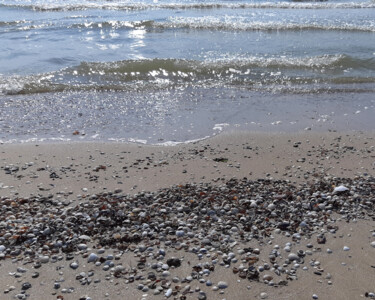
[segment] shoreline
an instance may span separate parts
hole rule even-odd
[[[85,143],[0,145],[1,200],[0,239],[1,293],[5,299],[105,299],[275,299],[358,299],[375,296],[373,286],[375,239],[373,207],[374,203],[375,137],[373,132],[322,133],[306,132],[299,134],[269,134],[238,131],[235,135],[228,132],[200,142],[173,146],[159,146],[113,143]],[[118,223],[99,223],[96,213],[102,210],[116,214],[123,210],[125,220]],[[26,239],[17,245],[18,237],[32,233],[38,237],[31,245]],[[335,194],[334,188],[343,184],[349,191]],[[291,257],[301,250],[305,255],[293,261]],[[280,230],[286,220],[293,226]],[[102,222],[117,222],[114,216]],[[319,239],[323,233],[326,239],[322,245]],[[90,217],[85,221],[78,221],[80,216]],[[317,201],[317,206],[311,206],[309,201]],[[94,232],[89,229],[94,220]]]
[[[375,165],[375,132],[330,132],[322,133],[316,132],[286,133],[237,132],[233,133],[223,133],[214,137],[193,143],[170,146],[145,145],[128,143],[84,142],[45,144],[0,144],[0,170],[5,174],[0,181],[2,196],[22,196],[63,192],[72,195],[92,194],[119,189],[131,193],[147,190],[152,191],[176,184],[208,182],[226,180],[232,177],[254,179],[262,178],[277,179],[286,179],[296,183],[311,180],[315,177],[330,175],[338,177],[351,177],[363,174],[374,175]],[[62,191],[58,186],[64,186]]]

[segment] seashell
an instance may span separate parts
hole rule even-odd
[[[270,281],[274,278],[270,275],[267,274],[263,276],[263,280],[266,281]]]
[[[165,296],[168,298],[172,295],[172,291],[174,291],[170,288],[165,292]]]
[[[337,194],[345,192],[349,190],[348,188],[342,185],[339,186],[334,188],[333,194]]]

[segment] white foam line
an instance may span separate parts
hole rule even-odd
[[[189,140],[183,142],[167,141],[162,143],[158,143],[154,145],[161,146],[176,146],[182,144],[186,144],[198,142],[210,138],[210,136],[205,136],[205,137],[197,139]]]

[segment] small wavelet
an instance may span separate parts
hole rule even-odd
[[[207,59],[203,61],[180,59],[152,59],[130,60],[110,62],[82,62],[78,66],[65,68],[55,72],[22,76],[0,76],[0,93],[5,94],[24,94],[69,91],[84,91],[91,90],[104,91],[155,90],[167,88],[193,86],[233,86],[253,89],[282,87],[291,89],[302,85],[306,88],[335,83],[343,84],[368,83],[375,83],[375,75],[368,76],[375,73],[375,57],[361,59],[341,54],[342,55],[331,55],[299,57],[276,56],[270,57],[255,56]],[[365,75],[361,76],[364,70]]]
[[[202,2],[192,3],[146,3],[102,2],[72,3],[68,2],[64,3],[59,2],[53,3],[49,2],[45,3],[34,3],[36,4],[24,3],[20,4],[14,3],[2,3],[0,6],[5,7],[45,12],[71,11],[94,10],[123,10],[127,11],[138,10],[153,10],[158,9],[181,10],[193,9],[197,10],[218,9],[362,9],[375,8],[375,2],[340,2],[318,1],[300,1],[285,1],[275,2],[267,1],[263,2],[237,3],[218,2],[206,3]]]
[[[301,30],[325,30],[348,31],[352,31],[375,32],[375,22],[371,20],[367,21],[363,24],[347,23],[346,21],[336,22],[332,22],[328,20],[321,22],[311,21],[313,22],[306,22],[302,20],[301,22],[269,21],[264,22],[260,21],[249,21],[248,19],[235,17],[227,17],[224,19],[216,17],[206,16],[204,17],[171,17],[168,22],[158,22],[146,24],[157,27],[166,28],[186,28],[190,29],[213,30],[247,31],[257,30],[258,31],[279,31],[294,30],[292,31]]]

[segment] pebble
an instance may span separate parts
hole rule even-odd
[[[172,294],[172,290],[173,292],[172,288],[170,288],[165,292],[165,295],[168,299]]]
[[[99,266],[98,274],[103,274],[101,268],[107,272],[102,275],[109,283],[116,283],[116,277],[127,283],[133,283],[145,293],[164,294],[168,298],[176,291],[176,299],[195,290],[195,298],[206,299],[206,295],[201,290],[205,285],[221,292],[228,287],[228,282],[220,281],[214,287],[209,275],[229,267],[240,283],[252,281],[265,281],[267,289],[274,285],[279,286],[284,284],[272,279],[282,276],[294,281],[307,268],[304,264],[311,265],[314,273],[324,277],[324,271],[318,268],[319,264],[315,256],[322,245],[337,231],[335,219],[331,215],[338,213],[343,220],[361,218],[369,210],[371,216],[372,190],[373,182],[369,179],[340,179],[345,189],[331,191],[337,179],[321,179],[297,186],[285,181],[232,179],[217,185],[197,184],[180,185],[154,192],[141,192],[135,195],[121,195],[110,192],[89,196],[82,195],[73,208],[63,204],[63,195],[59,198],[55,197],[33,196],[24,204],[4,198],[0,207],[0,227],[4,232],[0,241],[1,259],[16,261],[21,258],[26,262],[31,256],[39,259],[31,262],[30,270],[40,268],[42,263],[54,263],[61,279],[51,278],[55,289],[61,289],[65,270],[58,262],[65,258],[71,261],[70,266],[74,270],[79,267],[78,261],[92,264],[80,267],[86,271],[78,274],[80,284],[90,285],[91,280],[97,283],[102,282],[94,274]],[[262,249],[241,246],[243,241],[261,242],[268,245],[271,250],[263,256]],[[183,264],[184,268],[190,269],[186,278],[169,277]],[[135,264],[122,266],[121,256],[127,253],[136,260]],[[25,268],[17,268],[14,277],[30,276]],[[313,235],[315,240],[305,246],[310,250],[298,250],[302,243]],[[197,265],[192,264],[184,257],[185,253],[196,255]],[[284,247],[277,241],[275,233],[290,240]],[[11,237],[20,231],[20,245],[13,244]],[[27,219],[28,232],[22,233],[21,223]],[[201,284],[196,288],[184,287],[187,282]],[[171,248],[178,258],[169,257]],[[265,292],[260,294],[262,300],[269,296]],[[68,293],[69,289],[65,286],[61,293]],[[40,274],[35,272],[31,277],[36,278]],[[88,251],[88,243],[94,250]],[[260,257],[268,261],[259,262]],[[369,244],[375,248],[375,241]],[[350,248],[345,246],[342,250],[346,251]],[[227,199],[233,195],[234,201]],[[314,255],[307,260],[308,255]]]
[[[228,286],[227,282],[223,281],[219,281],[217,285],[219,289],[226,289]]]
[[[288,259],[291,261],[299,260],[299,256],[298,255],[294,253],[290,253],[288,256]]]
[[[44,264],[49,262],[50,258],[49,256],[45,256],[41,255],[43,256],[39,256],[39,259],[41,263],[45,263]]]
[[[98,259],[98,255],[94,253],[90,253],[90,255],[88,256],[88,260],[89,264],[91,262],[96,262]]]
[[[88,246],[86,244],[80,243],[82,244],[78,244],[77,247],[79,250],[86,250]]]
[[[33,286],[28,282],[26,282],[22,284],[22,290],[27,290],[31,288]]]
[[[351,249],[347,246],[344,246],[343,249],[343,251],[349,251]]]
[[[176,236],[179,237],[183,237],[185,234],[186,233],[182,230],[177,230],[176,232]]]
[[[80,265],[76,262],[72,262],[70,265],[70,268],[75,269],[77,269],[79,266]]]
[[[318,295],[314,294],[312,296],[313,299],[318,299]]]
[[[91,241],[91,238],[87,235],[80,235],[79,238],[80,240],[85,241]]]

